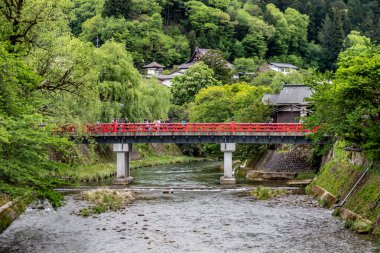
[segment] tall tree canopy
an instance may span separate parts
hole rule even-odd
[[[379,78],[380,62],[380,48],[369,46],[364,50],[362,46],[356,44],[349,48],[339,56],[338,69],[332,83],[326,82],[321,82],[315,85],[315,93],[312,98],[314,108],[315,112],[309,120],[313,126],[320,125],[321,127],[320,135],[326,134],[333,137],[337,137],[346,140],[357,147],[366,149],[371,156],[376,159],[380,158],[380,88]]]
[[[196,122],[229,122],[233,118],[239,122],[263,122],[268,116],[270,111],[268,106],[264,105],[261,101],[264,93],[268,93],[272,90],[268,87],[258,86],[254,86],[244,83],[236,83],[231,85],[217,86],[210,86],[201,90],[195,97],[195,101],[190,104],[190,120]]]
[[[205,63],[199,62],[185,72],[185,74],[177,76],[173,79],[173,84],[171,88],[171,92],[173,96],[173,103],[177,105],[182,105],[186,103],[190,102],[194,100],[194,96],[199,92],[199,90],[208,86],[220,85],[220,83],[214,76],[214,71],[208,67]]]

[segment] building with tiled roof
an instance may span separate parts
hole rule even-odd
[[[269,63],[269,69],[279,72],[280,72],[286,75],[286,74],[290,73],[299,69],[298,67],[291,64],[286,63],[270,62]]]
[[[165,66],[162,65],[154,61],[153,62],[142,67],[145,68],[147,71],[147,76],[149,77],[159,75],[163,70]]]
[[[273,107],[273,112],[272,114],[273,122],[284,123],[292,123],[299,122],[301,117],[307,116],[310,112],[308,109],[309,101],[306,100],[311,97],[312,91],[310,87],[303,85],[296,85],[286,84],[283,88],[280,93],[270,94],[266,93],[263,97],[262,102]]]

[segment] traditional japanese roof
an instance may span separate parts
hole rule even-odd
[[[193,62],[184,63],[178,66],[179,69],[188,69],[192,67],[194,65],[195,65],[196,62],[195,61]]]
[[[312,93],[312,91],[310,87],[302,85],[284,85],[284,86],[280,93],[274,94],[265,94],[262,100],[262,102],[266,104],[279,105],[287,105],[291,104],[306,105],[310,103],[304,99],[307,98],[311,97]]]
[[[200,60],[200,58],[206,54],[210,49],[199,48],[197,47],[194,51],[193,55],[191,57],[186,63],[196,62]]]
[[[266,93],[266,95],[265,93],[262,99],[262,102],[265,104],[270,104],[274,105],[277,104],[277,99],[278,101],[279,94],[270,94]]]
[[[298,69],[298,67],[291,64],[285,63],[269,62],[270,65],[280,68],[285,68]]]
[[[158,63],[154,61],[153,62],[142,67],[145,68],[163,68],[166,66],[161,65]]]
[[[184,74],[178,71],[174,71],[176,72],[173,72],[169,74],[165,75],[167,74],[162,74],[155,76],[157,79],[162,81],[165,80],[173,79],[174,77],[179,75],[183,75]]]
[[[211,49],[197,48],[196,47],[196,52],[197,50],[200,54],[204,55]]]
[[[189,60],[187,62],[182,64],[177,67],[180,69],[188,69],[195,65],[195,63],[199,61],[210,49],[198,48],[196,48],[193,54]],[[229,62],[227,62],[227,67],[231,69],[233,68],[233,64],[232,64]]]
[[[168,80],[174,79],[173,78],[177,75],[173,75],[171,74],[169,75],[157,75],[156,78],[161,81]]]

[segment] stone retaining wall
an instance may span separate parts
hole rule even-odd
[[[8,202],[2,206],[0,208],[0,233],[4,231],[25,209],[25,204],[20,200],[14,200]]]
[[[312,193],[318,200],[320,204],[321,205],[325,207],[330,208],[337,202],[337,197],[332,194],[326,190],[321,187],[317,185],[312,188]]]

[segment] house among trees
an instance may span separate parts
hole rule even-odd
[[[287,85],[286,83],[280,93],[272,94],[268,94],[268,93],[263,96],[262,103],[273,106],[273,111],[271,116],[274,123],[293,123],[300,122],[302,117],[306,116],[311,112],[308,109],[309,102],[305,100],[311,97],[312,91],[310,87],[303,85]]]
[[[279,72],[280,72],[286,75],[295,71],[299,69],[298,67],[291,64],[285,63],[269,62],[269,69]]]
[[[143,68],[147,69],[147,77],[156,77],[160,82],[166,86],[171,87],[173,78],[178,75],[183,75],[185,72],[187,70],[193,66],[199,61],[201,60],[201,58],[208,53],[210,49],[199,48],[197,47],[194,52],[190,59],[186,62],[178,66],[178,71],[172,72],[171,74],[165,75],[161,74],[163,70],[164,66],[163,66],[156,62],[153,62],[147,65],[143,66]],[[227,66],[231,69],[233,66],[231,63],[227,62]]]
[[[182,64],[178,66],[179,72],[183,73],[188,69],[192,67],[196,63],[210,50],[208,49],[199,48],[197,47],[194,52],[190,59],[185,63]]]
[[[184,74],[182,73],[177,71],[175,72],[174,72],[168,75],[158,75],[156,76],[157,80],[158,80],[164,85],[168,87],[171,87],[172,85],[172,80],[175,76]]]
[[[162,65],[154,61],[153,62],[142,67],[145,68],[147,71],[147,76],[150,77],[160,75],[163,70],[165,66]]]

